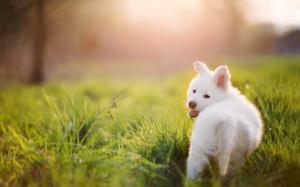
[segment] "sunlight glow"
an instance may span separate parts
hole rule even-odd
[[[247,14],[250,19],[250,21],[257,22],[268,22],[272,23],[276,25],[283,25],[287,26],[292,25],[296,25],[300,26],[300,1],[298,0],[263,0],[265,1],[257,0],[249,0],[248,3],[248,10]]]
[[[128,22],[130,23],[143,25],[145,24],[150,26],[152,25],[170,28],[178,28],[186,26],[193,23],[194,19],[199,13],[200,9],[200,5],[199,0],[163,0],[165,1],[157,0],[146,1],[140,0],[127,0],[125,10]]]

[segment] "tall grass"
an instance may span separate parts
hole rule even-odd
[[[136,81],[133,85],[126,80],[86,81],[75,83],[48,83],[43,86],[34,87],[14,86],[5,89],[0,92],[0,186],[180,186],[184,185],[185,171],[185,162],[188,154],[189,138],[192,127],[192,121],[187,116],[184,106],[186,85],[195,73],[187,72],[165,79]],[[300,65],[297,58],[280,58],[270,57],[266,58],[251,59],[255,62],[247,64],[232,63],[233,59],[225,61],[231,67],[233,84],[239,88],[248,98],[256,104],[261,112],[265,125],[265,132],[262,144],[249,159],[241,172],[235,179],[234,184],[238,186],[299,186],[300,170],[300,120]],[[216,177],[208,178],[208,185],[218,185]]]

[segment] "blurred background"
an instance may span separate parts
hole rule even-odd
[[[51,80],[75,80],[90,77],[124,76],[128,77],[138,75],[160,76],[191,68],[191,63],[198,59],[205,61],[212,62],[225,57],[244,57],[247,64],[247,57],[262,55],[295,55],[300,54],[300,1],[296,0],[158,0],[90,0],[86,1],[72,0],[1,0],[0,5],[0,84],[3,85],[14,82],[31,83],[36,84]]]

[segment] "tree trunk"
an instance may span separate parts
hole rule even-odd
[[[43,0],[36,0],[35,20],[36,19],[33,35],[34,33],[33,40],[33,63],[31,75],[30,80],[30,82],[35,84],[39,84],[43,82],[45,78],[44,75],[44,56],[46,44],[46,32],[45,13],[45,1]]]

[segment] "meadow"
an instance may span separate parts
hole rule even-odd
[[[168,77],[150,78],[144,77],[140,79],[130,80],[118,78],[105,78],[97,80],[67,81],[51,81],[43,85],[37,86],[14,85],[4,88],[0,91],[0,186],[105,186],[109,187],[128,186],[183,186],[185,178],[185,164],[188,153],[189,138],[194,122],[188,118],[185,106],[185,94],[189,81],[196,74],[192,71],[177,73]],[[252,58],[243,63],[237,59],[229,59],[219,62],[230,66],[233,85],[239,88],[241,92],[257,105],[262,114],[265,132],[262,143],[256,151],[250,157],[240,173],[234,178],[233,186],[300,186],[300,58],[294,57],[271,57]],[[206,179],[205,186],[218,186],[218,178],[210,167]],[[195,186],[199,183],[192,183],[187,185]]]

